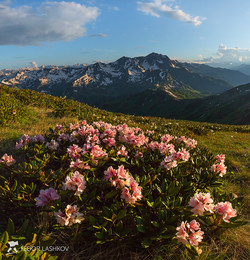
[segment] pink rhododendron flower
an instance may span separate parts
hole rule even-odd
[[[60,134],[60,135],[57,139],[57,141],[61,142],[59,141],[65,141],[69,140],[69,135],[64,133]]]
[[[83,214],[79,212],[79,208],[75,205],[71,206],[72,205],[67,205],[66,210],[65,208],[65,213],[61,213],[63,212],[60,210],[59,211],[54,213],[54,217],[55,216],[58,223],[63,226],[71,226],[76,223],[80,223],[84,220],[83,215]]]
[[[60,209],[59,211],[54,213],[54,215],[57,221],[61,226],[65,226],[67,221],[67,218],[66,214],[62,213],[62,212]]]
[[[219,155],[217,155],[216,158],[216,163],[212,165],[212,167],[210,169],[212,172],[219,173],[219,176],[222,177],[226,174],[226,169],[228,168],[224,165],[225,159],[225,155],[223,154]]]
[[[9,155],[5,154],[1,157],[0,162],[1,163],[2,163],[6,165],[6,166],[10,166],[12,165],[16,162],[15,159],[11,156],[13,155]]]
[[[129,185],[132,180],[134,180],[132,176],[126,171],[123,165],[120,165],[117,170],[115,169],[111,166],[105,171],[104,172],[104,176],[105,180],[110,181],[112,186],[116,186],[120,188],[124,187],[125,185]]]
[[[71,146],[70,145],[68,149],[67,147],[67,152],[72,159],[79,159],[81,155],[79,154],[83,151],[82,150],[78,145],[74,144]]]
[[[165,134],[167,135],[163,135],[161,138],[161,141],[166,143],[170,142],[173,138],[174,137],[168,134]]]
[[[86,187],[86,182],[83,176],[77,171],[75,171],[70,178],[69,174],[66,178],[64,183],[63,184],[63,189],[66,189],[76,191],[75,194],[76,195],[81,195],[81,194],[84,190]]]
[[[175,148],[173,144],[168,144],[161,142],[158,147],[159,150],[162,155],[167,155],[168,153],[172,153],[171,154],[175,152]]]
[[[104,138],[115,138],[115,137],[117,133],[116,129],[114,129],[108,128],[110,129],[107,129],[102,133],[100,137],[103,139]]]
[[[75,160],[77,161],[72,161],[70,162],[70,166],[68,167],[75,169],[77,168],[82,169],[90,169],[90,166],[88,165],[89,164],[82,161],[79,159]]]
[[[16,143],[16,149],[19,149],[28,144],[31,140],[31,138],[27,135],[25,134],[20,138],[18,143]]]
[[[86,140],[87,144],[91,144],[89,145],[93,146],[97,144],[100,144],[100,140],[98,135],[94,134],[95,135],[91,135],[87,136]]]
[[[77,130],[80,126],[80,124],[78,123],[74,124],[70,123],[69,128],[71,130]]]
[[[176,142],[179,143],[184,142],[185,144],[187,140],[185,136],[181,136],[179,137],[180,138],[176,137]]]
[[[188,221],[182,222],[180,226],[176,228],[177,231],[176,236],[178,240],[178,242],[185,244],[184,245],[188,244],[192,246],[195,246],[199,254],[203,251],[202,250],[198,248],[198,243],[202,241],[204,233],[200,228],[200,224],[194,220],[193,220],[189,223],[186,222]]]
[[[43,135],[36,135],[30,139],[31,142],[40,143],[44,143],[45,141],[45,137],[44,139]]]
[[[195,197],[191,197],[189,203],[189,207],[190,205],[193,209],[190,210],[196,215],[203,215],[204,211],[208,211],[212,213],[214,208],[213,200],[211,197],[210,193],[198,193],[193,196]]]
[[[167,169],[165,170],[169,170],[173,168],[177,167],[177,162],[172,156],[168,156],[161,162],[160,166],[161,164],[161,167]]]
[[[90,154],[92,160],[102,157],[107,157],[107,153],[103,151],[101,147],[98,145],[94,145],[96,146],[92,146]]]
[[[109,147],[116,146],[116,142],[114,138],[105,138],[102,140],[104,144],[105,143],[108,147],[109,145]]]
[[[55,130],[60,131],[64,132],[62,131],[64,131],[64,127],[61,125],[56,125]]]
[[[179,160],[188,161],[190,156],[189,152],[184,149],[181,150],[177,152],[172,153],[172,155],[173,159],[177,161]]]
[[[55,140],[51,140],[51,142],[47,142],[46,144],[46,148],[47,147],[52,150],[57,150],[59,146],[59,145]]]
[[[227,202],[223,202],[217,203],[214,207],[215,211],[218,215],[222,215],[224,221],[229,223],[230,222],[229,219],[233,217],[235,217],[237,216],[237,212],[236,210],[232,208],[232,204],[230,202],[226,201]]]
[[[130,204],[134,204],[137,200],[139,200],[143,197],[141,193],[141,188],[135,180],[133,180],[130,184],[130,186],[128,187],[124,187],[121,194],[121,198],[125,200],[126,202]]]
[[[156,132],[153,130],[154,131],[146,130],[146,134],[148,135],[152,135]]]
[[[155,150],[159,148],[159,144],[156,140],[155,142],[151,142],[147,145],[148,149]]]
[[[118,150],[116,155],[119,156],[124,157],[128,157],[128,151],[127,153],[126,148],[123,144],[123,146],[120,146],[122,147]]]
[[[219,155],[217,155],[216,158],[216,162],[219,163],[224,163],[225,161],[225,155],[223,154]]]
[[[219,176],[222,177],[226,174],[226,170],[227,168],[222,161],[221,163],[219,163],[212,165],[212,167],[210,169],[211,171],[216,173],[220,173]]]
[[[35,198],[36,200],[36,206],[43,206],[51,204],[54,201],[60,199],[60,195],[58,195],[57,191],[55,189],[51,188],[44,190],[40,190],[39,196]]]

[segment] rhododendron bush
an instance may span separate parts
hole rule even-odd
[[[85,120],[68,126],[58,125],[45,136],[39,135],[32,137],[23,135],[16,144],[21,159],[14,158],[10,155],[4,154],[0,160],[2,174],[1,185],[1,195],[2,207],[7,216],[11,216],[9,212],[10,207],[13,214],[21,208],[25,208],[27,212],[42,212],[48,215],[50,230],[57,232],[62,230],[79,239],[95,239],[97,243],[103,243],[114,240],[133,239],[140,242],[143,247],[147,247],[157,240],[184,244],[192,253],[199,254],[203,251],[200,244],[212,230],[240,225],[236,208],[239,202],[238,198],[226,193],[221,189],[222,179],[226,173],[225,156],[219,155],[215,157],[204,149],[198,147],[195,140],[182,136],[160,135],[152,131],[129,127],[125,125],[113,125],[103,122],[95,122],[89,125]],[[78,226],[76,235],[74,226]]]

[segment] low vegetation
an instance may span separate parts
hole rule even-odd
[[[170,120],[159,118],[127,116],[122,114],[114,114],[73,101],[62,99],[31,91],[1,87],[1,104],[5,110],[10,98],[15,113],[3,113],[0,132],[1,169],[0,190],[1,207],[0,237],[2,257],[16,257],[8,254],[8,241],[19,241],[18,251],[23,246],[34,248],[34,251],[22,251],[15,256],[29,259],[52,259],[57,256],[61,259],[105,259],[127,257],[133,259],[187,259],[195,257],[202,259],[248,259],[247,237],[248,227],[246,223],[248,196],[247,190],[249,178],[249,126],[224,125]],[[51,245],[69,246],[69,252],[44,252],[38,249]],[[216,154],[226,154],[226,159],[222,156]]]

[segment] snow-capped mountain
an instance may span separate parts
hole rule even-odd
[[[100,62],[90,65],[64,66],[60,67],[56,66],[44,66],[37,68],[24,68],[17,70],[4,70],[0,71],[0,83],[15,87],[36,90],[54,95],[65,96],[89,103],[93,105],[98,105],[117,98],[130,95],[141,92],[149,88],[162,87],[166,92],[172,89],[181,87],[183,88],[187,87],[205,94],[213,94],[223,92],[233,87],[227,82],[195,73],[177,61],[169,59],[166,55],[152,53],[146,56],[137,57],[133,58],[123,57],[114,62],[108,63],[104,63]]]

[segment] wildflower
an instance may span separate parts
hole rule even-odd
[[[126,171],[123,165],[120,165],[117,170],[115,169],[111,166],[105,171],[104,172],[105,177],[104,175],[105,180],[109,180],[110,181],[112,186],[115,186],[121,188],[125,186],[126,185],[130,185],[130,183],[133,179],[134,180],[132,176]]]
[[[137,200],[139,200],[143,197],[141,193],[141,188],[135,180],[134,180],[130,183],[129,187],[124,187],[121,194],[121,198],[125,200],[126,202],[130,204],[134,204]]]
[[[45,137],[44,139],[43,135],[36,135],[30,139],[31,142],[40,143],[44,143],[45,141]]]
[[[216,173],[220,173],[219,176],[222,177],[226,174],[226,170],[227,168],[224,164],[225,159],[225,155],[223,154],[219,155],[217,155],[216,158],[216,163],[212,165],[212,167],[210,169],[211,171]]]
[[[188,161],[190,156],[189,152],[184,149],[181,150],[177,152],[172,153],[172,156],[174,160],[179,161],[179,160]]]
[[[60,134],[60,135],[57,139],[57,141],[61,142],[59,141],[65,141],[69,140],[69,135],[64,133]]]
[[[189,203],[189,207],[190,205],[193,209],[190,210],[196,215],[198,215],[202,216],[204,212],[204,211],[208,211],[212,213],[214,208],[213,200],[211,197],[210,193],[197,193],[199,194],[195,194],[194,197],[191,197]]]
[[[24,134],[19,140],[19,142],[17,142],[15,147],[17,148],[15,149],[19,149],[28,144],[31,140],[31,139],[28,135]]]
[[[222,215],[224,221],[229,223],[230,222],[229,219],[233,217],[235,217],[237,216],[237,212],[236,210],[232,208],[232,204],[230,202],[226,201],[227,202],[223,202],[217,203],[214,207],[215,211],[218,215]]]
[[[36,206],[43,206],[51,204],[54,201],[60,199],[60,195],[58,195],[56,190],[52,188],[51,188],[44,190],[40,190],[40,192],[39,196],[35,198],[36,200]]]
[[[75,160],[77,161],[72,161],[70,162],[70,166],[68,167],[75,169],[73,168],[86,169],[90,169],[90,166],[88,165],[89,164],[82,161],[79,159]]]
[[[183,222],[183,220],[180,226],[176,228],[177,231],[176,236],[178,240],[178,242],[185,244],[184,245],[188,244],[192,246],[195,246],[199,254],[201,254],[202,250],[198,248],[199,242],[201,242],[203,238],[204,233],[200,228],[200,224],[195,220],[193,220],[189,223],[186,222],[188,221]]]
[[[51,140],[51,142],[47,142],[46,144],[46,148],[47,147],[52,150],[57,150],[59,146],[59,145],[55,140]]]
[[[68,147],[67,150],[67,152],[72,159],[79,159],[81,155],[79,154],[83,151],[82,150],[78,145],[74,144],[73,145]]]
[[[76,223],[80,223],[84,220],[83,215],[83,214],[79,212],[79,208],[75,205],[71,206],[72,205],[67,205],[67,206],[65,209],[65,213],[61,213],[63,212],[60,210],[59,211],[54,213],[54,217],[55,216],[58,223],[62,226],[71,226]]]
[[[128,151],[127,153],[126,148],[123,144],[123,146],[120,146],[122,147],[118,150],[117,155],[118,156],[124,157],[128,157]]]
[[[161,141],[166,143],[170,142],[173,138],[174,137],[168,134],[165,135],[161,137]]]
[[[159,150],[162,155],[167,155],[168,153],[172,153],[171,154],[175,152],[175,148],[173,144],[168,144],[161,142],[158,147]]]
[[[160,166],[161,164],[161,167],[167,169],[165,170],[169,170],[173,168],[177,167],[177,162],[172,156],[168,156],[161,162]]]
[[[92,160],[102,157],[106,157],[107,155],[107,153],[103,151],[101,147],[98,145],[94,145],[96,146],[92,146],[90,154],[90,156]]]
[[[195,148],[197,144],[197,141],[193,139],[189,138],[184,141],[187,148]]]
[[[10,166],[14,164],[16,162],[14,158],[13,159],[12,155],[10,155],[4,154],[1,158],[0,163],[2,163],[6,165],[6,166]]]
[[[56,130],[59,131],[64,131],[64,127],[61,125],[56,125],[55,130],[56,132]]]
[[[116,142],[114,138],[104,138],[102,141],[108,146],[110,147],[115,146],[116,146]]]
[[[75,171],[70,178],[69,174],[66,178],[64,183],[63,184],[63,189],[66,189],[76,191],[75,194],[76,195],[81,195],[81,194],[84,190],[86,187],[86,182],[83,176],[77,171]]]

